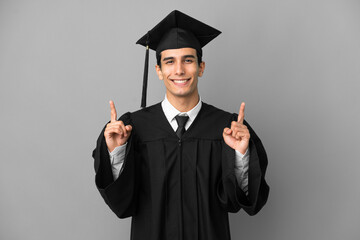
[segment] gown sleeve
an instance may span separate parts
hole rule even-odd
[[[96,186],[104,200],[113,212],[120,218],[125,218],[134,215],[136,208],[136,200],[138,183],[136,173],[136,165],[137,165],[134,153],[134,144],[135,132],[134,126],[128,141],[125,157],[120,176],[114,181],[111,166],[108,149],[105,140],[104,133],[105,127],[104,127],[97,141],[97,144],[92,155],[94,159],[95,179]],[[125,125],[132,124],[129,112],[118,119],[123,121]]]
[[[244,123],[248,128],[250,133],[249,152],[248,189],[248,197],[245,193],[238,185],[234,171],[235,157],[235,151],[224,142],[223,141],[222,160],[222,177],[218,185],[218,197],[223,207],[229,212],[237,212],[242,208],[250,215],[254,215],[259,212],[266,202],[269,194],[269,187],[265,180],[265,173],[267,165],[267,155],[261,141],[253,130],[245,120]],[[237,117],[235,114],[232,121],[236,121]]]

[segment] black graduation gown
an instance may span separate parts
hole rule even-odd
[[[126,124],[132,125],[133,129],[127,145],[125,160],[119,178],[114,182],[108,152],[104,136],[104,128],[98,139],[96,148],[93,153],[95,161],[96,185],[106,203],[119,218],[124,218],[132,216],[131,239],[136,240],[225,240],[230,239],[228,212],[237,212],[242,208],[250,215],[256,214],[266,202],[268,196],[269,188],[264,178],[267,165],[267,157],[261,141],[247,123],[251,136],[249,148],[250,154],[248,196],[239,188],[234,171],[235,151],[226,145],[223,140],[222,133],[224,128],[237,118],[237,114],[231,114],[204,103],[197,117],[180,140],[165,117],[160,103],[132,113],[126,113],[120,119]]]

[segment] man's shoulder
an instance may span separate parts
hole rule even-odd
[[[155,104],[138,110],[131,113],[130,113],[133,118],[138,118],[151,117],[153,115],[157,115],[162,113],[161,104],[161,102]]]
[[[226,111],[216,107],[209,104],[203,103],[204,109],[206,113],[204,114],[204,118],[208,118],[213,120],[214,121],[221,122],[221,124],[228,124],[232,122],[230,121],[237,121],[238,115],[239,114],[228,112]],[[244,119],[244,123],[247,127],[253,131],[249,123]]]
[[[126,112],[126,113],[122,115],[121,120],[126,121],[130,124],[145,124],[153,122],[163,118],[163,112],[161,107],[161,103],[158,103],[153,105],[137,110],[133,112]]]
[[[204,103],[203,101],[202,106],[202,110],[201,110],[203,114],[206,117],[210,116],[212,118],[231,118],[236,114],[228,112],[224,110],[214,106],[210,104]]]

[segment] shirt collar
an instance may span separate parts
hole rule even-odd
[[[201,96],[200,98],[199,96],[199,101],[197,105],[189,111],[183,113],[176,109],[168,100],[166,96],[165,97],[161,104],[165,115],[168,121],[171,122],[175,117],[176,116],[180,114],[189,116],[189,118],[191,122],[194,121],[194,120],[198,114],[202,106]]]

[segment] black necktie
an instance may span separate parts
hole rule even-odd
[[[189,117],[187,116],[181,116],[177,115],[176,117],[175,115],[175,118],[178,124],[178,129],[177,127],[176,133],[179,138],[181,138],[183,134],[185,131],[185,125]]]

